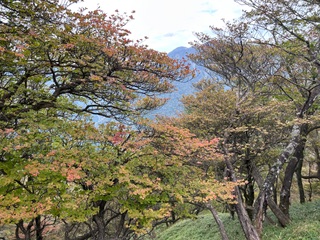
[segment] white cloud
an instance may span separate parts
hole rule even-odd
[[[144,43],[157,50],[168,52],[179,46],[188,46],[188,42],[195,40],[194,32],[209,32],[209,25],[222,26],[222,19],[230,20],[241,15],[241,6],[237,4],[232,0],[189,0],[185,1],[177,0],[85,0],[80,6],[85,6],[91,9],[95,9],[98,5],[106,12],[111,14],[117,9],[120,13],[125,12],[130,13],[135,9],[134,20],[126,26],[132,33],[132,38],[137,39],[149,37]]]

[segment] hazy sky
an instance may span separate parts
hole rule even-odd
[[[149,39],[144,42],[150,47],[159,51],[169,52],[177,47],[182,46],[189,47],[188,42],[195,40],[194,32],[210,32],[209,25],[222,26],[222,18],[230,20],[241,15],[241,6],[236,3],[232,0],[169,0],[85,0],[80,6],[85,6],[90,9],[94,9],[98,6],[106,12],[111,14],[118,9],[120,13],[125,12],[130,14],[134,9],[135,13],[133,15],[135,19],[130,22],[127,27],[132,33],[132,39],[139,39],[147,36]]]

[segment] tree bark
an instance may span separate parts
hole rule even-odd
[[[297,183],[299,191],[299,196],[300,202],[301,204],[305,203],[306,199],[305,195],[304,188],[302,180],[302,166],[303,162],[298,162],[297,169],[296,168],[296,173]]]
[[[235,189],[235,191],[237,198],[237,203],[235,206],[238,217],[243,230],[245,234],[246,239],[249,240],[260,240],[260,237],[257,231],[253,225],[247,212],[242,201],[239,189],[237,186]]]
[[[42,233],[44,228],[41,225],[41,216],[37,216],[35,219],[35,224],[36,236],[36,240],[43,240],[43,238]]]
[[[301,135],[300,140],[297,146],[292,157],[291,157],[289,162],[286,168],[285,173],[284,179],[282,187],[280,194],[280,201],[279,206],[282,212],[288,217],[289,217],[290,198],[291,188],[292,183],[294,174],[296,172],[298,164],[302,164],[303,162],[304,156],[304,152],[306,141],[307,129],[307,125],[303,124],[301,128]]]
[[[24,225],[24,224],[23,220],[20,220],[16,225],[16,229],[15,233],[16,237],[17,240],[31,240],[31,230],[34,223],[34,219],[32,219],[28,224],[26,228]],[[19,234],[19,231],[20,229],[24,236],[23,238],[20,238]]]
[[[252,222],[253,218],[253,206],[255,198],[254,183],[254,179],[252,175],[252,161],[250,158],[250,153],[249,148],[247,148],[246,153],[246,157],[244,161],[245,168],[247,177],[246,177],[248,182],[245,186],[243,190],[244,194],[245,201],[247,212]]]
[[[276,162],[270,169],[264,182],[261,190],[260,191],[259,196],[255,205],[255,221],[254,219],[256,225],[261,226],[261,232],[262,230],[262,224],[264,212],[265,211],[263,202],[268,201],[270,202],[272,198],[272,194],[275,182],[279,175],[280,171],[285,163],[289,162],[290,157],[296,154],[296,152],[301,140],[302,128],[304,127],[304,123],[299,125],[294,125],[291,132],[291,140],[278,158]],[[283,221],[288,219],[281,216],[283,215],[275,215],[278,219],[282,226],[286,226],[290,221]],[[277,212],[274,214],[278,214],[281,212]]]
[[[104,216],[104,210],[106,203],[105,201],[99,201],[98,205],[99,209],[99,212],[95,215],[93,216],[93,220],[95,223],[97,227],[97,234],[95,238],[95,240],[105,240],[106,231],[105,227]]]
[[[247,212],[245,208],[242,200],[240,191],[238,187],[235,187],[235,194],[237,203],[235,205],[236,210],[239,220],[239,221],[244,232],[245,236],[247,240],[260,240],[259,234],[253,225]],[[228,157],[225,157],[225,162],[229,171],[231,180],[236,183],[237,179],[234,172],[233,167]],[[225,148],[226,153],[228,153],[226,149]]]
[[[295,157],[292,157],[286,168],[284,178],[283,183],[280,194],[280,199],[279,206],[281,210],[285,215],[289,217],[290,198],[291,188],[293,178],[295,170],[297,166],[299,160]]]
[[[221,239],[224,240],[229,240],[228,236],[223,223],[219,217],[217,212],[214,208],[209,202],[207,205],[206,203],[206,206],[212,214],[214,218],[216,223],[217,223],[221,236]]]
[[[255,203],[255,209],[259,209],[260,208],[264,210],[259,212],[259,213],[255,212],[254,223],[255,226],[259,234],[262,234],[263,227],[262,226],[263,221],[265,217],[267,204],[268,205],[282,226],[286,226],[290,221],[290,220],[280,209],[274,200],[275,199],[271,196],[270,195],[267,199],[263,193],[262,195],[263,187],[263,180],[261,175],[254,163],[253,162],[251,166],[252,168],[252,174],[260,190],[259,196],[258,197]],[[262,204],[262,206],[256,205],[258,204]]]
[[[247,184],[245,189],[244,190],[244,194],[246,209],[251,220],[252,222],[253,218],[253,213],[254,195],[254,186],[252,177],[250,172],[248,179],[248,184]]]

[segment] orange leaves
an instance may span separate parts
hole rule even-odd
[[[22,219],[32,219],[38,216],[43,214],[47,214],[50,209],[52,208],[53,204],[50,198],[44,198],[30,204],[26,203],[30,201],[22,201],[20,197],[15,196],[11,195],[1,196],[0,194],[0,209],[1,207],[0,216],[0,224],[11,223],[15,223]]]
[[[97,75],[92,74],[90,77],[90,80],[95,81],[99,81],[103,80],[102,77],[101,77]]]
[[[48,157],[55,156],[57,152],[56,150],[51,150],[53,151],[48,152],[46,156]]]
[[[233,193],[234,191],[234,187],[239,185],[239,183],[236,183],[228,181],[218,181],[214,179],[210,178],[211,179],[201,180],[197,181],[193,183],[192,187],[194,187],[198,192],[195,196],[191,196],[190,201],[199,202],[205,203],[209,201],[213,201],[217,200],[230,203],[235,203],[235,197]]]
[[[183,157],[187,159],[199,159],[199,161],[214,160],[221,160],[221,155],[215,150],[220,139],[216,138],[209,141],[200,139],[195,137],[189,130],[181,128],[168,124],[160,124],[158,123],[153,125],[155,131],[154,142],[155,147],[160,149],[159,151],[166,154],[178,156]]]
[[[14,129],[10,128],[6,128],[3,130],[0,129],[0,134],[3,134],[8,135],[12,133],[14,133]]]
[[[75,180],[81,179],[81,170],[83,169],[79,168],[68,168],[66,172],[66,177],[68,182],[71,182]]]
[[[25,168],[28,172],[30,174],[35,177],[39,175],[39,169],[37,168],[33,168],[35,167],[31,165],[27,165]]]

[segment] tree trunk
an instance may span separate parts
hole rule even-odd
[[[269,196],[266,200],[264,193],[263,195],[263,180],[261,175],[256,166],[252,163],[251,168],[252,166],[252,174],[260,190],[260,192],[255,204],[254,209],[259,209],[260,208],[264,210],[257,213],[256,211],[255,213],[254,220],[254,224],[256,228],[258,233],[261,234],[263,229],[262,224],[264,220],[266,212],[266,208],[268,204],[271,210],[277,218],[279,222],[280,222],[282,226],[286,226],[290,221],[290,220],[280,209],[274,200],[273,196]],[[262,204],[262,206],[256,205],[258,204]]]
[[[96,234],[95,240],[105,240],[105,228],[103,220],[100,215],[95,215],[93,218],[93,219],[96,224],[97,228],[98,232],[97,230],[97,236]]]
[[[125,212],[121,214],[120,221],[118,225],[118,229],[116,235],[119,239],[121,239],[121,235],[125,227],[125,220],[127,215],[127,211],[125,211]]]
[[[253,225],[247,212],[245,208],[242,200],[240,191],[238,187],[235,187],[235,193],[237,204],[235,204],[236,211],[239,219],[239,221],[244,232],[245,236],[247,240],[260,240],[259,234],[258,233]],[[237,179],[234,172],[233,167],[230,161],[226,156],[225,158],[225,162],[229,171],[230,177],[233,182],[237,182]],[[225,148],[226,154],[227,152]]]
[[[248,184],[247,184],[245,189],[244,190],[244,194],[246,209],[251,220],[252,222],[253,218],[253,213],[254,195],[254,187],[253,180],[250,173],[248,177]]]
[[[43,240],[42,231],[43,233],[43,227],[41,225],[41,216],[37,216],[35,219],[35,224],[36,236],[36,240]]]
[[[237,186],[235,189],[235,191],[237,198],[237,203],[235,207],[240,223],[245,234],[246,239],[249,240],[260,240],[259,234],[253,225],[247,212],[242,201],[239,189]]]
[[[84,240],[93,239],[94,234],[96,233],[96,229],[90,229],[90,231],[81,236],[70,236],[70,234],[75,226],[74,224],[69,225],[67,222],[63,221],[65,225],[65,229],[64,240]]]
[[[278,202],[278,186],[279,178],[277,178],[273,189],[273,200],[275,203],[276,205]]]
[[[32,235],[31,234],[32,227],[34,223],[34,219],[32,219],[25,228],[24,224],[23,220],[20,220],[16,225],[16,229],[15,233],[16,237],[17,240],[31,240]],[[23,234],[23,238],[20,238],[20,233],[19,235],[20,230]]]
[[[252,222],[253,218],[253,206],[255,198],[254,192],[255,194],[254,187],[254,179],[252,175],[252,161],[250,158],[250,153],[249,148],[247,148],[246,153],[245,166],[247,178],[248,183],[246,184],[243,193],[244,191],[244,195],[246,207],[248,214]]]
[[[307,125],[304,125],[300,128],[302,128],[301,132],[301,136],[299,144],[297,145],[293,155],[290,159],[290,160],[286,168],[285,173],[284,179],[282,187],[280,194],[280,201],[279,206],[282,212],[288,217],[289,217],[290,197],[291,187],[294,174],[296,172],[298,164],[303,164],[304,152],[306,141],[307,129]]]
[[[299,160],[295,157],[292,157],[286,168],[284,178],[283,183],[280,194],[280,199],[279,206],[281,210],[285,215],[289,217],[290,197],[291,187],[294,174],[296,168]]]
[[[98,205],[99,209],[99,212],[95,215],[93,216],[93,220],[95,223],[97,227],[97,234],[95,238],[95,240],[105,240],[106,231],[105,227],[104,216],[104,208],[106,204],[106,202],[104,201],[99,201]]]
[[[263,228],[263,224],[265,213],[265,202],[266,204],[265,194],[260,194],[259,195],[255,203],[255,209],[259,209],[261,211],[255,211],[254,218],[254,225],[260,237],[262,234]],[[260,192],[261,193],[261,189]]]
[[[303,162],[298,162],[297,168],[296,170],[297,186],[298,184],[299,194],[300,202],[301,204],[305,203],[306,198],[305,195],[304,188],[302,180],[302,166]]]
[[[217,224],[222,238],[220,239],[225,240],[229,240],[228,236],[227,234],[223,223],[219,217],[217,212],[214,208],[209,202],[207,205],[206,203],[206,206],[212,214],[215,220],[215,221]]]
[[[270,169],[264,182],[259,194],[259,198],[257,200],[255,211],[255,224],[262,227],[263,216],[265,211],[263,202],[267,200],[268,202],[272,200],[273,203],[272,194],[274,185],[284,164],[289,161],[290,157],[294,155],[301,141],[301,135],[304,124],[299,125],[294,125],[291,132],[291,139],[289,143],[278,158],[276,162]],[[290,221],[282,221],[287,219],[280,215],[276,215],[282,226],[286,226]]]

